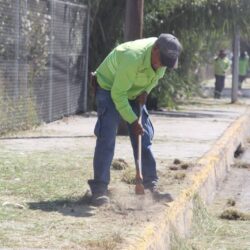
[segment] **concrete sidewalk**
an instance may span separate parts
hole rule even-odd
[[[176,158],[187,160],[196,160],[209,150],[218,139],[230,125],[234,121],[246,112],[248,104],[244,100],[244,103],[231,105],[229,99],[214,100],[212,99],[200,99],[191,105],[181,106],[179,111],[156,111],[150,112],[150,118],[152,121],[154,128],[153,150],[157,159],[162,159],[171,161]],[[45,124],[31,131],[21,132],[9,137],[4,137],[0,138],[0,142],[6,147],[14,148],[25,151],[34,150],[38,150],[42,148],[47,149],[51,147],[61,148],[65,143],[71,145],[74,149],[75,145],[82,145],[82,148],[88,147],[93,154],[95,143],[95,137],[93,132],[96,120],[96,113],[92,112],[81,116],[73,116],[47,124]],[[132,155],[132,150],[128,137],[118,136],[116,145],[115,158],[130,156]],[[26,148],[24,144],[28,144]]]

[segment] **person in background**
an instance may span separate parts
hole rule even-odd
[[[239,94],[241,94],[242,84],[243,82],[246,78],[249,66],[249,57],[247,51],[243,52],[241,52],[239,60]]]
[[[93,163],[94,177],[93,179],[88,180],[92,195],[90,199],[91,205],[100,206],[110,202],[107,194],[110,177],[110,168],[114,154],[116,134],[120,119],[123,118],[127,123],[134,155],[135,159],[137,155],[137,144],[138,135],[142,135],[142,171],[144,188],[149,189],[152,193],[153,197],[160,198],[165,198],[170,202],[172,199],[171,194],[158,192],[157,185],[158,178],[156,170],[156,161],[152,149],[152,142],[154,130],[146,108],[146,104],[147,96],[165,74],[166,68],[173,69],[177,67],[178,63],[178,58],[181,52],[182,47],[177,38],[170,34],[164,33],[157,37],[146,38],[124,43],[118,46],[112,50],[96,70],[93,80],[96,87],[96,100],[98,117],[94,132],[97,137]],[[139,106],[142,106],[142,124],[138,123]]]
[[[215,84],[214,97],[215,98],[219,99],[221,96],[221,92],[223,91],[225,83],[225,75],[230,66],[230,62],[228,58],[226,57],[226,53],[224,50],[220,50],[218,56],[215,58],[214,63]]]

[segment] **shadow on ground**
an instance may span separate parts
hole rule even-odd
[[[83,138],[91,138],[96,136],[92,135],[81,135],[77,136],[77,135],[75,136],[35,136],[21,137],[23,136],[17,137],[4,137],[0,138],[0,140],[14,140],[12,139],[16,140],[20,139],[21,140],[26,139],[24,140],[31,139],[66,139]]]
[[[83,217],[89,217],[94,215],[96,210],[96,208],[92,206],[90,206],[90,202],[89,197],[85,197],[77,198],[65,199],[61,199],[46,201],[31,202],[27,203],[28,208],[32,210],[41,210],[45,212],[58,212],[64,215],[64,216]]]

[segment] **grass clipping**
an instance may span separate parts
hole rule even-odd
[[[247,162],[246,162],[239,160],[240,161],[235,161],[235,162],[233,166],[233,167],[243,169],[250,169],[250,164]]]
[[[122,181],[128,184],[136,184],[135,173],[135,168],[128,167],[130,168],[125,169],[122,176]]]
[[[119,159],[114,159],[112,163],[112,168],[115,170],[123,170],[128,168],[129,166],[129,165],[124,159],[118,158]]]
[[[240,211],[239,211],[236,209],[234,209],[230,208],[225,210],[221,213],[220,217],[221,219],[234,220],[244,220],[242,221],[250,220],[250,213],[244,213]]]

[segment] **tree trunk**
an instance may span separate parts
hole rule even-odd
[[[143,16],[144,0],[127,0],[126,3],[126,8],[125,27],[125,32],[124,37],[125,41],[130,41],[142,38],[143,28]]]

